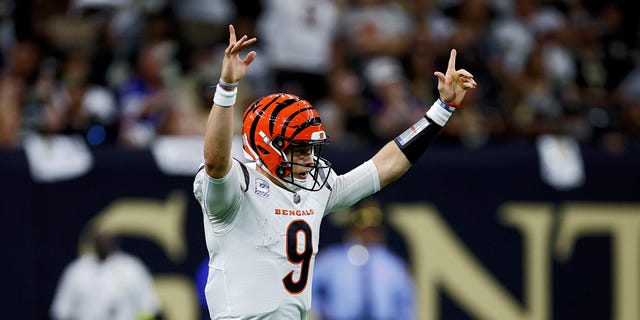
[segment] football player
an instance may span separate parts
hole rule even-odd
[[[233,26],[229,26],[229,44],[225,51],[220,78],[216,90],[205,133],[204,162],[194,180],[194,195],[202,206],[206,242],[209,253],[209,271],[205,292],[211,319],[305,319],[311,305],[311,283],[314,259],[318,249],[320,224],[326,214],[347,207],[376,192],[404,174],[424,152],[462,101],[467,91],[477,86],[470,72],[455,69],[456,51],[452,49],[446,73],[436,72],[440,97],[416,123],[386,145],[369,160],[341,176],[333,171],[329,161],[321,157],[321,148],[329,142],[321,120],[313,105],[301,98],[287,93],[276,93],[258,99],[245,109],[243,116],[242,140],[244,153],[252,162],[245,164],[231,157],[233,130],[233,111],[238,83],[257,54],[254,50],[242,57],[238,53],[256,42],[256,38],[236,37]]]

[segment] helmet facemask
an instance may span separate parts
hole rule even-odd
[[[329,142],[326,140],[290,140],[286,143],[287,147],[283,150],[279,150],[282,160],[280,164],[276,169],[277,178],[284,182],[287,187],[293,191],[298,191],[294,189],[304,189],[310,191],[317,191],[323,188],[326,183],[331,165],[329,161],[321,157],[322,147]],[[296,177],[296,173],[302,171],[307,172],[304,180]],[[312,161],[304,161],[304,157],[310,157]],[[279,136],[275,140],[287,138]]]

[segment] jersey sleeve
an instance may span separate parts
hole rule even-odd
[[[213,225],[228,225],[235,217],[242,195],[246,183],[242,177],[244,176],[242,172],[241,164],[234,160],[232,167],[226,176],[218,179],[210,177],[203,168],[203,165],[196,175],[193,186],[194,196],[200,204],[204,214]]]
[[[360,200],[380,190],[380,182],[376,166],[372,160],[368,160],[359,166],[350,171],[345,174],[337,176],[333,182],[331,183],[332,187],[325,214],[344,208],[351,206]]]

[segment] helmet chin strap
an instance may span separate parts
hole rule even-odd
[[[298,179],[294,177],[293,180],[295,183],[290,182],[291,174],[290,174],[284,178],[280,178],[272,174],[266,166],[259,159],[256,162],[257,166],[261,167],[265,173],[276,179],[282,183],[286,189],[292,192],[297,192],[304,189],[300,186],[306,187],[309,181],[308,177],[305,179]]]

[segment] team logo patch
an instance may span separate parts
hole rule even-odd
[[[256,178],[255,182],[255,186],[254,193],[260,196],[268,198],[270,194],[269,183],[266,181],[260,178]]]

